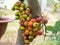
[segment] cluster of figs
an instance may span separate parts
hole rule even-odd
[[[16,19],[19,19],[20,20],[19,25],[20,23],[20,30],[23,31],[24,31],[21,35],[24,40],[25,44],[28,45],[29,45],[29,43],[33,41],[34,38],[38,35],[42,35],[43,33],[42,29],[41,31],[42,25],[41,24],[42,20],[44,20],[43,23],[46,24],[47,23],[47,19],[46,21],[45,19],[40,17],[36,18],[32,18],[31,10],[30,10],[28,6],[27,6],[23,3],[19,1],[15,3],[12,9],[13,10],[17,10],[19,11],[15,13],[17,14],[14,15],[16,15]]]

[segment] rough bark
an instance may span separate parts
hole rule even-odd
[[[27,0],[28,2],[29,7],[31,10],[32,16],[33,18],[37,18],[37,17],[41,16],[41,9],[39,5],[38,0]],[[20,28],[18,31],[18,35],[16,45],[25,45],[23,40],[21,36],[21,34],[24,32],[20,31]]]
[[[20,27],[18,30],[18,35],[16,43],[16,45],[25,45],[24,41],[21,35],[21,34],[24,32],[20,30]]]
[[[33,18],[37,18],[37,17],[41,16],[41,8],[38,2],[38,0],[26,0],[28,1],[28,5],[31,10],[32,16]]]

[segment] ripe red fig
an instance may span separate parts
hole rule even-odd
[[[18,23],[23,26],[25,24],[21,21]]]
[[[36,20],[36,22],[41,22],[42,18],[40,17],[39,16]]]
[[[47,24],[48,20],[43,18],[43,23],[46,24]]]
[[[37,31],[37,35],[42,35],[43,33],[43,31],[39,30]]]
[[[32,22],[36,22],[36,19],[31,19]]]

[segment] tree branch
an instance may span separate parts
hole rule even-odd
[[[28,1],[28,5],[31,10],[31,11],[33,18],[37,18],[37,17],[41,16],[41,8],[38,2],[38,0],[26,0]]]

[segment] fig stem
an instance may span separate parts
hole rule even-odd
[[[47,29],[46,28],[46,24],[44,24],[45,28],[44,40],[45,40]]]

